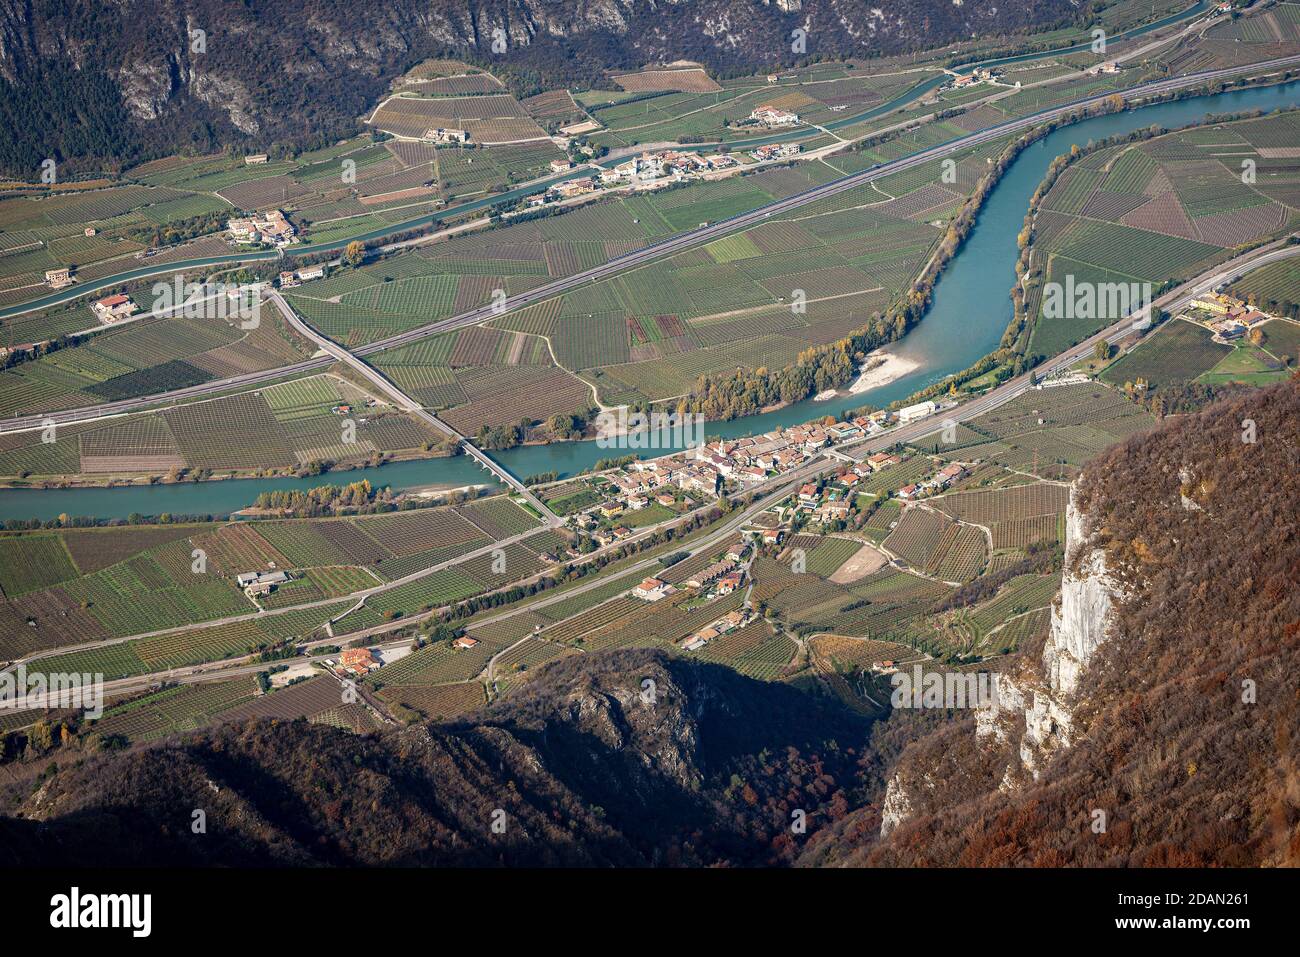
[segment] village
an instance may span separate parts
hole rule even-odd
[[[631,188],[635,190],[656,189],[694,179],[706,178],[713,174],[725,174],[741,169],[742,163],[736,157],[725,153],[707,154],[685,150],[664,149],[655,151],[647,151],[590,176],[578,177],[554,184],[544,195],[530,199],[530,206],[539,207],[548,203],[589,196],[601,189]],[[801,147],[798,143],[766,144],[750,151],[749,156],[760,163],[773,162],[799,154]],[[558,160],[551,164],[551,172],[562,173],[574,167],[570,161]]]
[[[562,496],[548,501],[578,503],[566,517],[566,525],[602,548],[634,535],[635,529],[699,507],[719,497],[743,493],[780,480],[823,457],[839,460],[843,465],[827,478],[805,482],[795,492],[756,517],[716,560],[681,582],[649,577],[629,591],[633,598],[655,603],[687,589],[689,601],[711,601],[747,586],[753,546],[779,546],[790,533],[813,524],[825,531],[843,531],[860,503],[891,494],[906,502],[940,493],[969,474],[965,465],[934,463],[927,476],[908,469],[909,482],[866,494],[861,487],[871,476],[904,463],[909,451],[901,447],[856,459],[846,450],[856,442],[933,414],[942,407],[931,400],[893,411],[880,410],[838,421],[830,417],[750,437],[708,440],[679,452],[652,459],[634,459],[614,468],[564,484]],[[741,618],[722,617],[681,642],[685,650],[695,650],[721,634],[747,623]]]

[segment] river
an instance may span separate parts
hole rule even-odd
[[[1078,145],[1154,124],[1175,128],[1210,114],[1295,107],[1300,100],[1300,81],[1279,86],[1235,91],[1165,103],[1095,118],[1057,130],[1020,153],[990,193],[969,236],[936,285],[932,305],[923,320],[889,351],[919,364],[915,371],[875,390],[823,402],[805,401],[774,412],[708,425],[708,434],[733,437],[753,434],[866,405],[884,406],[965,368],[996,348],[1013,312],[1009,292],[1015,280],[1016,240],[1030,199],[1053,158]],[[252,479],[104,489],[0,489],[0,518],[54,518],[61,514],[121,519],[133,514],[227,514],[251,503],[262,490],[307,488],[325,483],[365,479],[397,489],[436,484],[462,485],[489,479],[470,459],[459,457],[406,462],[306,479]],[[493,454],[509,471],[521,477],[548,472],[569,476],[621,451],[600,447],[594,440],[518,448]]]

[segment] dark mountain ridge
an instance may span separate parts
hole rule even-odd
[[[879,775],[864,754],[870,726],[858,716],[786,686],[753,681],[724,668],[646,650],[589,655],[551,665],[518,694],[461,723],[422,725],[364,737],[303,722],[260,722],[216,728],[118,754],[99,755],[58,771],[9,810],[16,816],[0,820],[0,864],[355,865],[750,865],[789,862],[795,849],[788,832],[795,808],[807,812],[808,832],[863,800]],[[192,834],[193,811],[206,814],[206,833]]]
[[[691,57],[719,71],[744,72],[819,57],[868,56],[932,48],[957,40],[1043,29],[1085,19],[1094,4],[1071,0],[1009,5],[989,0],[932,3],[927,0],[720,0],[420,0],[365,4],[332,0],[0,0],[0,121],[8,132],[0,142],[0,169],[31,179],[44,159],[54,158],[70,172],[119,167],[138,159],[184,150],[207,151],[229,145],[261,149],[316,147],[358,130],[358,121],[396,76],[431,55],[461,57],[501,71],[518,93],[539,92],[543,84],[584,86],[601,82],[607,70]],[[789,34],[797,27],[807,31],[807,53],[794,53]],[[504,30],[508,49],[498,56],[490,49],[496,30]]]

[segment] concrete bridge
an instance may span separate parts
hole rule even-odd
[[[545,520],[550,527],[557,527],[564,521],[549,509],[542,500],[516,477],[449,425],[424,409],[422,405],[403,391],[384,374],[334,341],[319,333],[299,316],[277,291],[272,290],[268,294],[289,325],[337,360],[347,364],[367,379],[397,407],[456,441],[463,452],[471,457],[484,469],[525,499]]]

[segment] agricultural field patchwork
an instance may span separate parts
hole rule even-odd
[[[1296,141],[1297,113],[1283,112],[1259,118],[1210,125],[1102,149],[1067,167],[1044,198],[1036,225],[1034,245],[1042,271],[1040,282],[1059,284],[1058,288],[1118,288],[1133,283],[1150,283],[1155,290],[1170,280],[1187,278],[1232,255],[1240,248],[1292,229],[1300,212],[1300,172],[1282,144]],[[1041,305],[1029,340],[1029,351],[1050,356],[1125,316],[1127,300],[1099,292],[1096,308],[1060,310]]]

